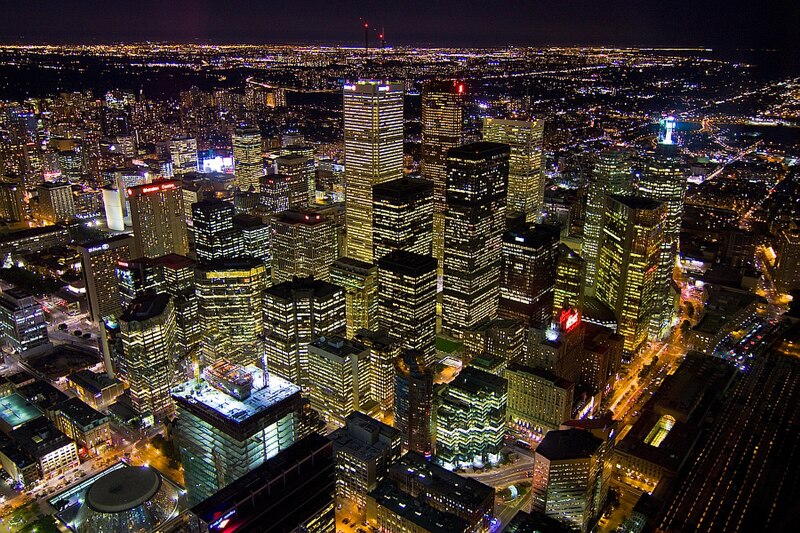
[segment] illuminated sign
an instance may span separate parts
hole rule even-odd
[[[464,92],[464,86],[463,84],[459,84],[457,89],[459,94],[463,94]]]
[[[110,248],[109,244],[105,243],[104,244],[91,247],[87,249],[88,254],[89,253],[94,253],[100,251],[108,250]]]
[[[219,517],[212,521],[209,525],[209,529],[214,530],[223,529],[229,524],[230,520],[234,517],[236,513],[236,509],[231,509],[223,515]]]
[[[344,90],[351,90],[349,91],[355,90],[355,85],[349,84],[347,84],[343,86]]]
[[[580,323],[580,314],[576,311],[572,309],[563,309],[559,316],[559,321],[562,331],[568,332]]]
[[[175,189],[177,185],[173,182],[161,183],[163,184],[151,185],[145,186],[140,189],[142,194],[145,194]]]

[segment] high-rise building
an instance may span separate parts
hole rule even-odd
[[[169,154],[172,160],[173,172],[177,176],[191,172],[196,172],[199,170],[198,163],[198,157],[197,142],[195,138],[185,137],[176,137],[169,141]]]
[[[199,347],[202,335],[202,328],[198,316],[198,301],[195,284],[195,274],[196,262],[186,257],[174,254],[170,254],[152,260],[152,264],[158,269],[160,281],[162,279],[161,290],[171,296],[176,315],[176,342],[184,356]]]
[[[617,332],[625,337],[623,356],[628,361],[647,338],[650,319],[659,299],[663,298],[659,283],[658,271],[664,237],[666,214],[666,205],[656,201],[639,197],[610,195],[606,199],[603,228],[604,234],[598,255],[597,270],[596,297],[614,312],[618,325]]]
[[[526,433],[531,437],[541,438],[547,431],[558,429],[563,422],[572,419],[572,410],[574,391],[574,383],[557,376],[551,371],[513,363],[505,371],[504,376],[508,382],[508,394],[507,411],[510,424],[515,430]]]
[[[372,189],[374,185],[402,177],[403,170],[403,101],[404,93],[402,84],[374,81],[360,81],[353,84],[345,84],[343,88],[344,112],[344,129],[347,237],[347,256],[369,263],[373,263],[373,206]]]
[[[198,305],[198,316],[203,330],[202,353],[206,363],[211,363],[223,356],[240,364],[249,364],[262,358],[263,307],[263,294],[268,284],[267,266],[255,258],[239,258],[237,259],[220,259],[200,264],[195,271],[195,280]]]
[[[258,191],[260,185],[259,180],[264,173],[261,144],[261,134],[257,128],[237,128],[232,135],[232,152],[236,187],[243,192],[252,189]]]
[[[8,222],[17,222],[22,221],[25,217],[24,194],[25,190],[21,184],[9,182],[0,181],[0,220]]]
[[[96,241],[89,242],[76,246],[81,256],[82,268],[89,305],[89,314],[91,319],[97,323],[112,317],[118,317],[122,312],[122,307],[120,299],[119,284],[115,271],[119,261],[126,262],[130,260],[134,243],[133,238],[127,235],[122,235]]]
[[[544,225],[532,225],[509,230],[503,234],[501,248],[502,254],[500,280],[499,316],[506,318],[521,320],[526,327],[547,325],[551,321],[556,277],[556,266],[559,242],[559,234],[556,227]]]
[[[357,342],[338,336],[323,336],[308,344],[308,369],[307,380],[304,385],[308,387],[311,406],[329,426],[342,427],[348,415],[354,411],[364,411],[369,409],[372,396],[370,389],[369,348]]]
[[[370,387],[373,397],[384,413],[390,412],[394,409],[395,386],[395,360],[400,356],[402,348],[399,342],[391,337],[383,330],[373,331],[362,329],[357,332],[354,338],[370,349]]]
[[[543,151],[543,142],[544,120],[527,121],[490,118],[485,118],[483,125],[483,140],[510,145],[510,165],[508,181],[508,193],[507,210],[511,213],[525,214],[528,222],[537,222],[542,213],[544,197],[544,175],[545,159]]]
[[[336,230],[333,223],[328,217],[309,210],[286,210],[272,219],[272,280],[274,284],[290,281],[295,277],[305,277],[310,276],[327,281],[330,279],[331,264],[337,259],[336,238]]]
[[[466,330],[463,339],[464,351],[471,357],[477,357],[483,354],[487,354],[492,357],[501,359],[508,363],[520,359],[525,346],[526,329],[521,321],[517,320],[498,318],[481,323],[474,329]]]
[[[266,373],[254,366],[243,367],[222,361],[215,365],[204,369],[202,377],[190,380],[174,388],[171,395],[177,407],[178,421],[175,430],[175,438],[181,457],[189,503],[193,505],[204,500],[293,444],[296,440],[299,416],[304,404],[299,387],[271,373]]]
[[[434,400],[433,421],[435,432],[436,454],[437,460],[450,469],[472,465],[476,463],[498,464],[503,446],[506,426],[507,380],[474,367],[464,367],[454,380],[438,391]]]
[[[583,532],[587,532],[592,521],[596,519],[601,510],[602,476],[603,467],[602,456],[604,441],[588,431],[579,429],[549,431],[535,451],[534,467],[531,487],[533,510],[568,523]]]
[[[134,253],[136,257],[148,257],[152,258],[170,254],[187,255],[189,250],[187,228],[180,180],[165,180],[128,188],[127,193],[130,204],[134,235]]]
[[[346,334],[348,338],[353,338],[360,329],[375,331],[378,327],[378,266],[347,257],[341,257],[332,263],[330,277],[333,284],[341,287],[345,290],[347,327]]]
[[[47,321],[41,304],[30,294],[20,289],[12,287],[0,292],[0,340],[5,344],[15,353],[23,356],[30,351],[49,344],[47,328]]]
[[[305,385],[308,372],[308,344],[318,337],[341,335],[345,333],[345,290],[340,287],[324,281],[311,278],[299,278],[269,287],[264,292],[264,324],[266,364],[269,372],[299,385]]]
[[[361,506],[366,505],[366,496],[369,491],[374,490],[378,482],[386,476],[390,465],[400,457],[402,439],[399,431],[360,412],[352,412],[345,418],[345,426],[333,432],[329,437],[333,442],[333,452],[336,465],[336,495],[340,498],[345,498]]]
[[[378,260],[379,303],[378,312],[380,327],[391,336],[398,339],[407,348],[417,350],[424,354],[426,365],[434,363],[436,332],[436,290],[437,286],[436,271],[437,261],[432,257],[405,251],[395,251]]]
[[[583,308],[585,284],[586,262],[581,256],[562,243],[558,248],[558,257],[556,265],[553,307],[553,318],[556,319],[563,308],[573,308],[582,312]]]
[[[779,231],[778,235],[777,252],[777,260],[775,266],[774,280],[777,289],[783,293],[789,293],[800,288],[800,225],[793,223],[790,226]]]
[[[434,210],[433,221],[433,253],[439,263],[440,276],[443,266],[445,196],[447,176],[447,151],[462,144],[464,121],[463,110],[466,87],[462,82],[454,81],[430,81],[424,86],[422,96],[422,148],[421,171],[424,178],[433,183]]]
[[[374,531],[389,531],[423,533],[467,533],[476,531],[468,522],[452,513],[438,510],[428,503],[399,489],[396,483],[387,479],[378,483],[375,489],[368,493],[366,503],[366,522]]]
[[[134,410],[143,418],[150,416],[160,419],[168,418],[175,412],[169,390],[174,383],[174,361],[176,354],[176,319],[174,306],[169,295],[165,293],[159,294],[147,294],[135,299],[119,318],[123,350],[115,369],[127,384]]]
[[[459,339],[464,331],[487,319],[496,317],[498,307],[501,258],[500,243],[505,224],[506,195],[510,149],[507,145],[485,142],[481,142],[450,149],[447,157],[446,214],[445,222],[442,319],[442,330]]]
[[[257,258],[266,265],[271,266],[271,225],[265,221],[260,217],[243,214],[238,214],[233,219],[233,228],[241,236],[241,240],[243,245],[242,256]]]
[[[235,208],[231,203],[216,199],[203,200],[192,205],[192,214],[195,244],[195,253],[198,261],[210,261],[214,259],[238,257],[244,255],[244,246],[241,233],[236,230],[233,225],[233,218],[235,214]]]
[[[404,449],[420,453],[429,458],[433,453],[433,440],[431,423],[433,396],[433,370],[426,366],[423,354],[412,350],[405,350],[395,361],[394,421],[394,425],[401,433]]]
[[[74,218],[76,213],[71,185],[67,182],[53,183],[55,182],[46,182],[37,186],[37,190],[39,199],[39,211],[41,219],[52,223],[56,223],[68,221]]]
[[[291,202],[294,204],[299,203],[299,205],[293,205],[290,207],[301,208],[315,203],[316,191],[314,161],[306,155],[295,153],[282,156],[275,159],[276,174],[289,177],[289,182],[293,184],[298,184],[297,189],[305,193],[304,197],[301,201],[299,194],[297,200]]]
[[[589,295],[593,295],[595,290],[597,262],[602,235],[602,219],[605,208],[605,199],[608,194],[624,195],[630,193],[632,174],[629,153],[621,147],[602,151],[598,157],[593,171],[590,175],[586,199],[586,209],[583,240],[581,254],[586,261],[586,289]]]
[[[433,203],[432,197],[433,185],[428,181],[417,178],[404,177],[373,186],[373,230],[374,260],[376,261],[394,250],[403,250],[423,255],[432,255]]]
[[[531,328],[528,333],[528,344],[524,356],[521,360],[525,365],[550,371],[558,376],[574,383],[579,382],[583,357],[583,345],[585,328],[578,311],[568,308],[562,310],[556,319],[548,327]]]
[[[279,213],[288,209],[301,209],[308,206],[308,185],[305,174],[297,173],[293,175],[275,174],[264,175],[260,179],[260,205],[266,211],[272,213]]]

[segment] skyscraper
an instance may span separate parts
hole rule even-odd
[[[345,333],[345,289],[327,282],[310,278],[298,278],[267,288],[264,293],[264,319],[266,364],[269,372],[299,385],[305,385],[308,369],[308,344],[318,337],[340,335]]]
[[[297,438],[297,427],[303,403],[299,387],[272,374],[265,374],[254,366],[242,367],[222,361],[218,364],[204,369],[202,378],[193,379],[174,388],[172,394],[177,410],[179,422],[174,433],[184,469],[185,484],[190,505],[197,504],[293,444]]]
[[[264,173],[261,145],[261,134],[257,128],[237,128],[232,135],[232,147],[234,170],[236,187],[240,190],[248,191],[251,187],[258,192],[259,184],[259,179]]]
[[[192,214],[195,243],[195,253],[198,261],[210,261],[214,259],[238,257],[244,254],[244,245],[241,234],[233,228],[233,218],[236,210],[231,203],[216,199],[203,200],[192,205]]]
[[[394,427],[401,432],[404,448],[431,457],[433,453],[433,443],[431,422],[433,395],[433,371],[426,366],[423,354],[412,350],[405,350],[395,362]]]
[[[589,186],[587,192],[583,243],[581,250],[581,254],[586,261],[586,290],[589,295],[593,295],[595,291],[597,262],[602,235],[602,219],[605,208],[605,199],[608,194],[616,194],[623,195],[629,193],[631,186],[631,164],[628,152],[620,147],[601,152],[598,157],[593,171],[590,176]]]
[[[332,264],[330,277],[333,284],[341,287],[345,290],[347,327],[346,332],[347,338],[353,338],[359,330],[376,330],[378,326],[378,266],[347,257],[341,257]]]
[[[511,147],[509,173],[507,210],[511,213],[525,214],[528,222],[538,221],[542,212],[544,193],[544,173],[545,159],[543,151],[543,142],[544,120],[533,120],[529,121],[485,118],[483,126],[483,141],[507,144]]]
[[[97,323],[111,317],[118,317],[122,311],[119,290],[119,282],[115,274],[115,270],[119,261],[127,262],[130,258],[133,245],[133,238],[127,235],[121,235],[101,240],[89,242],[76,246],[81,256],[82,268],[89,305],[89,314],[91,319]]]
[[[433,185],[429,182],[418,178],[404,177],[373,186],[373,228],[374,260],[376,261],[394,250],[403,250],[423,255],[432,255],[433,209]]]
[[[556,264],[556,268],[553,307],[553,318],[556,319],[561,310],[565,307],[570,307],[583,312],[586,264],[582,257],[562,243],[558,248],[558,258]]]
[[[12,287],[0,292],[0,341],[10,347],[16,354],[23,355],[30,350],[49,344],[47,328],[47,321],[41,304],[30,294],[20,289]]]
[[[296,153],[282,156],[275,159],[276,174],[290,177],[290,182],[298,184],[297,189],[305,193],[303,198],[299,205],[292,205],[292,207],[302,208],[315,203],[316,191],[314,161],[305,155]]]
[[[158,257],[169,254],[188,255],[188,239],[180,180],[164,180],[145,185],[128,188],[127,195],[129,199],[134,233],[135,257]]]
[[[455,80],[451,81],[432,80],[425,84],[422,94],[422,148],[421,171],[423,177],[433,183],[434,208],[433,223],[433,253],[439,262],[440,276],[443,263],[445,195],[447,175],[447,151],[462,144],[463,126],[463,102],[466,89],[463,83]]]
[[[343,88],[344,114],[345,180],[346,186],[347,256],[369,263],[373,263],[373,206],[372,189],[374,185],[402,177],[403,170],[403,84],[373,81],[360,81],[353,84],[345,84]]]
[[[273,285],[289,281],[296,277],[312,276],[318,279],[329,281],[331,266],[337,257],[336,232],[333,222],[327,217],[309,210],[286,210],[272,219],[272,275]]]
[[[21,184],[13,182],[0,181],[0,220],[11,222],[15,222],[22,221],[25,217],[25,207],[23,201],[25,190]]]
[[[504,318],[521,320],[527,327],[534,325],[543,327],[549,324],[552,314],[559,240],[559,234],[556,227],[543,225],[532,225],[503,232],[501,248],[502,254],[500,281],[500,292],[499,315]]]
[[[462,332],[489,318],[496,316],[498,307],[501,254],[500,243],[505,224],[506,195],[510,149],[507,145],[485,142],[481,142],[450,149],[448,153],[446,198],[447,210],[445,224],[442,319],[443,331],[459,339]]]
[[[432,257],[399,250],[382,257],[378,262],[378,272],[379,294],[378,314],[380,327],[391,336],[398,339],[406,348],[417,350],[423,354],[426,366],[433,364],[435,356],[436,324],[436,296],[437,280],[436,271],[437,261]]]
[[[572,419],[572,410],[574,390],[574,383],[562,378],[547,370],[513,363],[505,370],[504,375],[508,382],[508,395],[507,410],[510,424],[517,430],[532,436],[542,437],[547,431],[557,429],[565,421]]]
[[[74,218],[76,213],[71,185],[67,182],[56,183],[50,182],[46,182],[37,186],[37,190],[39,199],[39,211],[41,219],[53,223],[63,222],[68,221]]]
[[[380,406],[384,413],[390,412],[394,409],[395,387],[395,360],[400,356],[402,349],[400,342],[392,338],[384,330],[372,331],[362,329],[357,332],[355,339],[370,348],[370,388],[374,399]]]
[[[201,324],[198,318],[198,302],[195,284],[195,273],[196,263],[187,257],[171,254],[154,259],[152,263],[158,269],[160,278],[162,280],[161,289],[172,297],[176,315],[176,343],[180,347],[182,354],[188,354],[199,346],[202,334]]]
[[[648,332],[649,320],[657,304],[656,300],[663,297],[659,283],[659,265],[663,244],[666,219],[666,205],[653,200],[630,196],[609,195],[606,199],[603,230],[604,234],[598,255],[597,270],[596,297],[614,311],[618,325],[617,332],[625,337],[623,356],[628,361],[646,339]]]
[[[170,389],[174,382],[174,360],[176,356],[176,320],[174,307],[168,293],[142,295],[135,299],[119,318],[123,351],[117,364],[117,370],[123,380],[127,382],[132,404],[139,415],[144,418],[150,415],[158,419],[166,419],[175,412],[170,395]]]
[[[288,209],[301,209],[308,206],[308,187],[307,178],[303,173],[291,174],[271,174],[260,177],[260,203],[263,209],[272,213],[279,213]]]
[[[198,162],[197,139],[189,137],[176,137],[169,141],[169,154],[173,163],[173,171],[175,175],[179,175],[198,171]]]

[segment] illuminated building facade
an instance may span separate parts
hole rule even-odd
[[[251,187],[257,192],[259,188],[259,179],[264,173],[261,144],[261,134],[257,128],[237,128],[232,135],[232,150],[236,188],[242,191],[248,191]]]
[[[399,489],[395,482],[388,480],[383,480],[368,494],[366,502],[366,522],[376,531],[390,531],[400,533],[467,533],[473,531],[468,522],[451,513],[441,511],[421,500]]]
[[[469,366],[461,370],[456,378],[437,393],[434,401],[433,418],[435,430],[436,456],[438,461],[449,469],[476,464],[498,464],[503,446],[506,427],[507,381],[503,378],[473,367]]]
[[[601,302],[613,310],[618,323],[617,332],[625,337],[623,356],[628,361],[645,341],[648,334],[649,320],[657,305],[663,305],[663,293],[660,289],[659,278],[659,269],[666,219],[666,205],[656,201],[639,197],[608,195],[606,202],[603,230],[604,234],[598,257],[596,296]]]
[[[188,254],[188,238],[181,184],[179,180],[164,180],[145,185],[128,188],[127,195],[130,203],[132,224],[134,233],[134,253],[136,257],[158,257],[173,253],[184,256]]]
[[[72,186],[67,182],[53,183],[55,182],[46,182],[37,186],[39,202],[39,214],[41,219],[52,223],[56,223],[68,221],[75,217],[76,212],[72,190]]]
[[[197,139],[188,137],[176,137],[169,141],[169,153],[172,160],[173,169],[173,173],[177,176],[191,172],[196,172],[199,170],[198,163]]]
[[[269,372],[298,385],[306,386],[308,372],[308,346],[315,338],[341,335],[345,334],[345,289],[324,281],[311,278],[298,278],[267,288],[264,292],[264,318],[266,363]]]
[[[233,361],[242,364],[248,364],[261,359],[261,338],[263,327],[263,293],[268,284],[267,266],[255,258],[240,258],[238,259],[221,259],[199,264],[195,272],[195,280],[198,303],[198,314],[203,332],[203,337],[201,342],[202,354],[206,363],[213,363],[223,355]]]
[[[775,267],[775,282],[778,289],[783,293],[787,293],[800,288],[800,226],[796,223],[792,223],[789,227],[779,231],[777,248],[778,254],[777,261]]]
[[[118,317],[122,311],[119,292],[119,282],[116,276],[115,271],[119,261],[126,262],[130,260],[134,242],[133,238],[126,235],[121,235],[102,240],[85,243],[77,246],[82,262],[82,270],[84,277],[89,304],[89,314],[91,319],[97,323],[111,317]]]
[[[606,202],[606,196],[610,194],[624,195],[630,193],[632,175],[630,154],[622,148],[606,149],[599,154],[590,178],[586,199],[586,209],[583,240],[581,254],[586,261],[586,289],[590,295],[594,294],[596,281],[597,261],[603,232],[602,223]]]
[[[423,87],[422,98],[422,147],[421,170],[423,177],[433,183],[434,208],[433,223],[433,253],[439,262],[440,274],[443,263],[445,198],[447,175],[447,151],[462,144],[464,122],[463,111],[466,89],[464,83],[457,81],[443,81],[431,80]]]
[[[336,228],[329,218],[316,212],[308,210],[287,210],[276,216],[272,221],[272,284],[279,284],[291,280],[295,277],[313,276],[317,279],[329,281],[331,266],[337,257]]]
[[[132,406],[143,419],[150,415],[158,419],[166,419],[175,413],[169,390],[174,383],[174,360],[176,355],[176,320],[174,306],[169,295],[165,293],[144,295],[134,300],[121,316],[119,320],[123,350],[116,368],[122,379],[128,383]]]
[[[301,208],[314,203],[316,194],[315,174],[314,161],[306,155],[295,153],[282,156],[275,159],[276,174],[280,176],[286,176],[290,178],[289,183],[297,185],[292,188],[292,192],[297,191],[298,193],[296,197],[293,195],[291,203],[291,207]]]
[[[374,81],[360,81],[353,84],[345,84],[343,90],[344,112],[344,131],[347,235],[347,256],[369,263],[373,263],[373,206],[372,189],[374,185],[402,177],[403,170],[403,102],[404,92],[402,84]]]
[[[260,204],[268,213],[279,213],[288,209],[302,209],[308,205],[308,184],[303,173],[291,174],[271,174],[260,177]]]
[[[299,415],[303,405],[300,388],[271,373],[266,375],[254,365],[242,369],[251,376],[251,386],[246,397],[236,398],[218,380],[214,386],[204,376],[186,382],[173,388],[172,396],[177,408],[179,422],[175,430],[175,438],[181,457],[189,503],[193,505],[203,501],[293,444],[296,440]]]
[[[556,263],[556,268],[553,307],[553,318],[556,319],[563,308],[572,308],[583,311],[586,267],[586,261],[578,254],[562,243],[558,248],[558,257]]]
[[[2,181],[0,181],[0,220],[11,222],[17,222],[25,219],[25,208],[23,200],[25,191],[23,186],[20,184]]]
[[[203,200],[192,205],[192,214],[195,244],[195,253],[197,260],[202,262],[222,258],[240,257],[244,252],[244,245],[241,234],[233,227],[233,218],[235,214],[235,208],[231,203],[216,199]]]
[[[433,442],[431,421],[433,398],[433,370],[425,365],[424,356],[419,352],[405,350],[395,361],[394,423],[394,427],[400,431],[405,449],[422,454],[426,457],[431,457],[433,450]]]
[[[499,315],[504,318],[520,320],[526,326],[546,326],[551,321],[556,279],[556,267],[559,245],[559,233],[557,227],[542,225],[533,225],[509,230],[502,235],[501,254]]]
[[[372,331],[362,329],[357,332],[354,338],[370,349],[370,387],[374,399],[380,406],[384,413],[391,412],[394,406],[395,384],[395,360],[400,356],[402,349],[401,344],[382,330]]]
[[[507,412],[510,424],[518,430],[527,431],[533,436],[542,436],[548,431],[556,429],[565,421],[572,419],[572,410],[574,390],[574,384],[547,370],[512,363],[505,371],[504,376],[508,383],[508,393]]]
[[[485,354],[501,359],[507,362],[518,360],[522,355],[525,345],[526,329],[521,321],[517,320],[496,318],[482,323],[473,329],[466,331],[462,340],[465,352],[471,357],[475,357]]]
[[[346,332],[347,338],[353,338],[360,329],[372,331],[378,329],[378,266],[347,257],[341,257],[332,264],[330,274],[331,282],[345,289],[347,327]]]
[[[436,316],[437,261],[432,257],[405,251],[394,251],[380,259],[378,263],[379,298],[378,313],[380,327],[401,342],[404,347],[422,352],[427,365],[433,364],[435,358]]]
[[[430,182],[418,178],[404,177],[373,186],[373,223],[374,261],[378,260],[394,250],[403,250],[422,255],[432,255],[433,209],[433,186]]]
[[[308,366],[307,383],[312,408],[319,413],[329,426],[343,427],[349,413],[367,409],[372,397],[370,389],[369,348],[357,342],[337,336],[322,336],[308,345]]]
[[[544,198],[544,170],[545,160],[543,152],[543,142],[544,120],[528,121],[492,118],[485,118],[483,125],[483,141],[507,144],[511,147],[507,206],[508,212],[525,214],[528,222],[538,221],[542,213]]]
[[[448,150],[446,198],[447,209],[445,222],[442,319],[442,331],[459,339],[464,330],[473,328],[478,323],[496,316],[500,291],[499,282],[501,261],[500,244],[505,224],[506,195],[510,149],[507,145],[485,142],[478,142]]]
[[[29,351],[49,344],[47,328],[47,321],[41,304],[30,294],[20,289],[12,287],[0,292],[0,333],[2,342],[8,346],[13,352],[24,356]]]
[[[261,217],[244,214],[238,214],[233,219],[233,225],[234,229],[241,237],[243,247],[242,256],[253,257],[258,259],[268,266],[271,264],[271,225],[263,220]]]
[[[530,328],[528,335],[528,346],[522,361],[529,366],[540,368],[553,372],[558,376],[574,383],[578,382],[581,372],[581,366],[583,355],[583,346],[585,327],[578,311],[570,308],[561,309],[557,319],[545,328]]]

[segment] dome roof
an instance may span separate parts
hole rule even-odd
[[[89,487],[86,497],[86,503],[96,511],[104,513],[115,513],[129,510],[152,498],[161,486],[161,477],[156,471],[148,467],[126,467],[114,471],[100,478]]]

